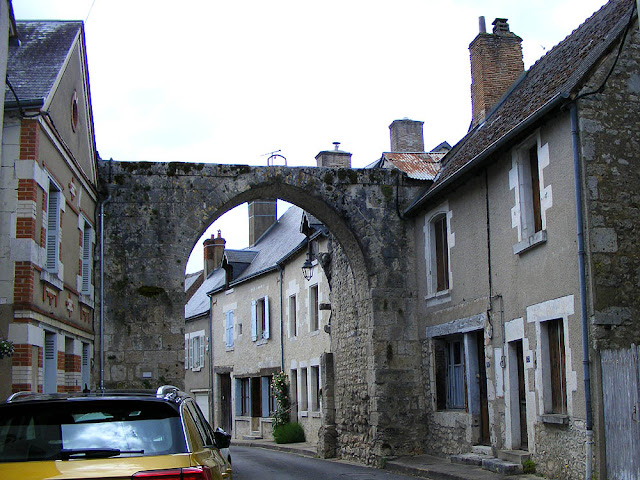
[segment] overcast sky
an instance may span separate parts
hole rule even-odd
[[[522,38],[526,69],[604,4],[605,0],[453,0],[449,1],[417,0],[182,0],[12,0],[16,19],[53,19],[86,20],[86,39],[97,149],[101,158],[122,161],[176,161],[266,165],[268,153],[280,149],[289,166],[314,165],[317,152],[334,148],[331,143],[339,140],[341,149],[352,153],[352,167],[362,168],[390,149],[388,127],[393,120],[406,117],[423,121],[426,150],[446,140],[453,146],[467,131],[471,118],[469,44],[478,33],[478,17],[484,15],[489,33],[496,17],[508,18],[511,30]],[[229,248],[242,248],[248,245],[247,208],[224,217],[211,230],[221,229]],[[202,250],[199,242],[186,271],[202,269]]]

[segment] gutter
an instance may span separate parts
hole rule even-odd
[[[586,425],[585,479],[592,479],[593,437],[593,425],[591,391],[589,347],[586,290],[585,257],[585,250],[582,202],[583,196],[581,171],[580,166],[580,152],[577,107],[576,102],[571,102],[570,108],[572,148],[574,172],[574,183],[576,206],[577,239],[578,255],[579,281],[582,336],[583,371],[585,395]]]
[[[530,127],[553,110],[563,104],[569,96],[563,93],[558,93],[553,97],[542,107],[535,112],[498,140],[484,150],[461,168],[441,182],[437,183],[421,197],[404,210],[403,215],[407,216],[415,214],[422,206],[469,172],[471,170],[478,166],[506,144],[526,130],[532,128]]]

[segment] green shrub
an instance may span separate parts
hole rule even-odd
[[[528,474],[532,474],[536,472],[535,462],[529,459],[523,462],[523,473]]]
[[[277,444],[281,444],[303,442],[305,441],[305,437],[303,427],[299,423],[291,422],[274,428],[273,433],[274,438]]]

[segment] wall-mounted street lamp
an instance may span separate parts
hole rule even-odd
[[[313,266],[314,268],[313,259],[317,260],[324,269],[330,262],[330,254],[327,252],[325,252],[314,254],[312,250],[312,243],[308,235],[307,238],[307,251],[305,261],[302,267],[303,276],[309,282],[313,275]]]

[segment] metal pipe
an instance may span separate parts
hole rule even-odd
[[[100,343],[100,359],[99,382],[99,389],[104,391],[104,361],[105,357],[104,352],[104,206],[110,201],[111,197],[110,192],[107,197],[100,205],[100,310],[99,321]]]
[[[283,316],[283,281],[284,267],[280,264],[278,264],[278,268],[280,273],[280,330],[281,364],[281,371],[285,372],[284,371],[284,336],[283,327],[284,323]]]
[[[585,256],[582,200],[583,196],[580,163],[577,105],[573,101],[570,105],[571,130],[574,173],[574,182],[576,206],[577,237],[580,299],[582,334],[583,372],[584,378],[586,421],[586,442],[585,479],[590,480],[592,476],[592,465],[593,427],[591,393],[590,365],[589,350],[586,290]]]

